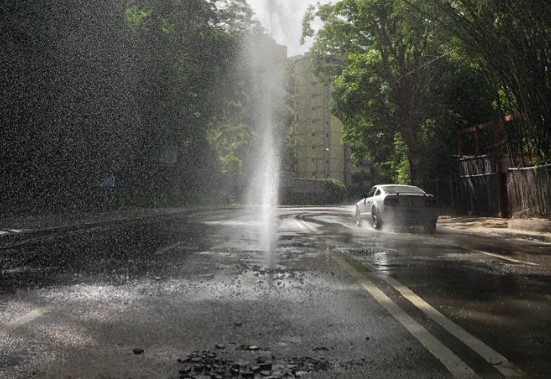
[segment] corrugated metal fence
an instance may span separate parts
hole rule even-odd
[[[482,155],[480,156],[464,156],[459,159],[459,178],[461,186],[461,201],[460,208],[466,209],[474,214],[483,215],[504,216],[508,215],[506,189],[506,175],[503,169],[502,162],[494,155]]]
[[[523,168],[508,169],[508,184],[507,182],[509,200],[512,216],[534,217],[551,219],[551,164],[548,165]]]

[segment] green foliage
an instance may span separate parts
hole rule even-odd
[[[221,165],[221,171],[222,175],[239,176],[242,174],[243,164],[243,158],[248,150],[247,149],[252,138],[250,125],[243,123],[233,115],[229,115],[223,120],[217,120],[208,132],[208,141],[214,148],[218,155]],[[237,104],[229,101],[227,107],[233,106],[241,110],[241,104]]]
[[[36,2],[5,2],[0,6],[4,72],[7,80],[1,107],[3,117],[0,154],[4,169],[0,172],[0,202],[4,210],[29,212],[89,209],[104,204],[102,180],[113,172],[117,178],[117,204],[152,204],[170,201],[185,201],[225,189],[216,184],[223,176],[241,171],[241,160],[250,138],[250,80],[238,69],[243,41],[247,34],[260,32],[258,24],[252,20],[252,12],[244,0],[209,1],[205,0],[120,0],[98,4],[77,0],[54,7]],[[162,156],[174,156],[175,162],[162,162]]]
[[[393,168],[395,173],[394,177],[396,183],[402,184],[406,184],[411,181],[410,172],[410,164],[407,155],[407,147],[403,139],[400,134],[396,134],[394,144],[394,159],[388,163]]]
[[[336,92],[336,113],[343,121],[347,129],[356,128],[358,124],[372,127],[371,136],[391,138],[398,130],[402,134],[408,149],[407,154],[415,163],[420,159],[417,132],[414,120],[418,112],[415,101],[424,67],[431,53],[432,36],[429,24],[423,19],[413,17],[406,4],[401,1],[388,1],[374,0],[360,1],[345,0],[332,5],[320,6],[316,14],[325,24],[317,34],[313,49],[314,69],[322,75],[338,75],[338,79],[334,81]],[[378,143],[367,148],[375,155],[379,156],[387,154],[388,148],[378,151]],[[418,176],[415,181],[421,181],[423,177],[420,164],[415,171]],[[351,141],[357,145],[371,141]],[[358,118],[365,120],[359,124]],[[307,20],[313,19],[311,13]]]
[[[128,25],[132,28],[136,28],[140,26],[143,22],[153,14],[153,10],[149,9],[142,9],[135,5],[130,5],[125,12],[125,20]]]
[[[477,62],[460,54],[459,41],[442,32],[430,18],[420,16],[419,5],[424,2],[400,0],[385,1],[379,0],[344,0],[333,4],[320,5],[316,8],[310,8],[304,19],[303,36],[315,36],[312,52],[313,68],[323,80],[333,82],[334,114],[343,121],[345,127],[343,140],[353,144],[353,158],[358,162],[368,161],[373,168],[374,181],[412,182],[420,185],[430,176],[448,173],[454,168],[452,155],[456,153],[458,129],[484,121],[493,115],[492,102],[493,98],[484,73]],[[323,22],[323,26],[315,35],[310,25],[318,16]]]
[[[530,150],[535,164],[551,161],[551,54],[549,42],[551,38],[551,6],[544,1],[533,1],[523,2],[512,0],[460,0],[452,2],[441,0],[433,2],[419,3],[417,8],[427,17],[434,21],[442,33],[455,40],[463,56],[484,70],[494,89],[496,104],[502,113],[517,112],[523,115],[522,132],[525,144]]]
[[[340,203],[344,201],[347,193],[347,189],[345,185],[340,181],[336,179],[332,178],[325,179],[325,184],[323,200],[322,202],[328,204],[336,204]]]

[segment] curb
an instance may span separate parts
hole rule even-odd
[[[513,238],[534,241],[538,241],[546,243],[551,243],[551,234],[517,229],[503,228],[470,227],[466,228],[457,227],[446,225],[438,225],[436,230],[439,230],[454,234],[473,235],[483,236],[486,235],[498,235],[505,238]]]
[[[513,229],[531,231],[536,232],[551,233],[551,221],[543,219],[512,219],[508,221],[508,228]]]

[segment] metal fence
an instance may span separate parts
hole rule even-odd
[[[551,164],[526,168],[508,169],[507,187],[511,213],[513,217],[534,217],[551,219]]]
[[[472,214],[504,217],[508,215],[507,197],[506,190],[506,174],[504,173],[503,162],[498,159],[496,155],[483,155],[479,156],[464,156],[459,159],[459,175],[461,194],[461,201],[460,208],[467,211]]]
[[[437,199],[442,211],[446,213],[452,213],[456,212],[464,207],[462,199],[462,190],[456,177],[450,175],[450,177],[444,179],[440,178],[432,178],[427,180],[422,188],[427,192],[435,195]]]

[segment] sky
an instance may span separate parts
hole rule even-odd
[[[302,19],[307,8],[310,4],[333,2],[335,0],[247,0],[255,13],[257,18],[277,42],[288,47],[288,55],[291,56],[302,54],[308,50],[309,45],[303,46],[300,45],[300,39],[302,32]]]

